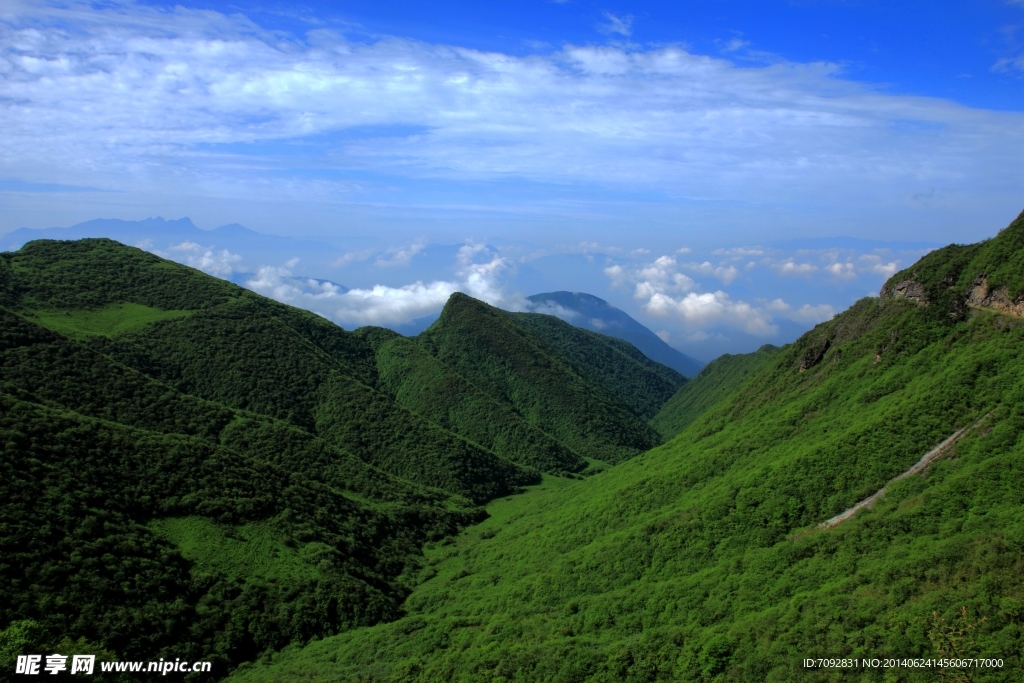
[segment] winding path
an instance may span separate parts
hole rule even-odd
[[[927,467],[946,453],[949,449],[953,445],[968,432],[974,430],[989,415],[985,415],[971,426],[962,428],[954,433],[922,457],[917,463],[901,474],[893,478],[874,494],[841,513],[818,525],[817,529],[822,530],[831,529],[853,516],[861,509],[871,507],[877,499],[881,497],[892,483],[902,479],[924,471]]]

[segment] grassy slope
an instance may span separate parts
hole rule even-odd
[[[434,573],[407,601],[408,616],[398,622],[350,632],[276,657],[273,664],[241,671],[236,680],[481,681],[647,681],[936,680],[937,670],[812,671],[801,668],[803,657],[927,657],[936,654],[928,635],[933,611],[953,624],[962,606],[978,629],[969,656],[999,656],[1005,661],[1002,671],[972,672],[976,680],[1019,681],[1024,645],[1024,497],[1018,484],[1024,472],[1024,325],[985,313],[959,321],[938,307],[918,307],[909,302],[867,299],[776,354],[772,363],[730,398],[699,417],[671,442],[588,480],[570,484],[557,496],[539,496],[511,511],[516,499],[492,503],[493,518],[432,555]],[[898,482],[875,508],[828,532],[812,531],[816,524],[872,493],[952,432],[988,414],[986,425],[957,444],[955,458],[937,462],[927,474]],[[831,341],[827,353],[816,359],[824,339]]]
[[[496,400],[477,388],[456,372],[431,355],[417,342],[381,328],[362,328],[357,333],[367,338],[374,347],[378,376],[378,388],[404,407],[434,423],[486,448],[511,461],[550,473],[578,472],[587,466],[586,461],[567,447],[525,420],[509,406]]]
[[[619,339],[576,327],[553,316],[533,313],[513,314],[517,322],[530,329],[557,350],[579,370],[625,404],[637,415],[646,420],[650,420],[686,381],[685,377],[673,369],[651,360],[630,343]]]
[[[104,336],[108,337],[125,332],[143,329],[150,324],[160,320],[183,317],[191,314],[193,310],[167,311],[137,304],[120,303],[93,310],[41,310],[29,317],[44,327],[58,332],[66,336],[78,338],[87,338],[91,336]]]
[[[677,391],[649,422],[665,439],[671,439],[714,405],[725,399],[769,364],[779,348],[766,344],[755,353],[734,355],[725,354],[708,365],[695,377]]]
[[[608,462],[620,462],[659,443],[659,436],[615,397],[561,356],[557,350],[509,314],[457,293],[451,297],[438,321],[416,338],[429,352],[493,398],[510,406],[529,422],[580,454]]]

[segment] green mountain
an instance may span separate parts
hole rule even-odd
[[[553,474],[577,472],[587,467],[586,459],[528,422],[510,406],[491,397],[425,350],[419,342],[382,328],[362,328],[356,332],[367,339],[375,349],[378,375],[378,389],[393,398],[397,404],[509,460]]]
[[[633,345],[620,339],[573,326],[553,316],[534,313],[518,313],[513,315],[520,324],[529,329],[553,347],[565,358],[604,389],[627,405],[635,414],[646,420],[650,419],[686,381],[685,377],[671,368],[651,360]]]
[[[706,408],[669,442],[584,481],[551,480],[523,495],[493,501],[486,522],[464,532],[455,544],[432,546],[419,584],[405,602],[406,616],[394,622],[347,631],[236,672],[234,680],[477,681],[1018,681],[1024,664],[1024,439],[1024,323],[995,298],[971,297],[979,277],[988,276],[989,295],[1004,285],[1011,304],[1018,295],[1011,266],[1024,257],[1024,220],[1020,220],[981,246],[946,248],[890,279],[879,299],[866,299],[785,347],[756,360],[764,364],[743,382],[723,363],[723,399]],[[838,515],[864,501],[873,502],[847,518]],[[821,668],[816,659],[837,660],[834,668]]]
[[[288,646],[401,617],[403,602],[423,569],[423,548],[485,518],[480,505],[541,482],[541,472],[568,476],[587,467],[589,458],[623,460],[657,443],[658,438],[629,407],[644,386],[660,393],[644,405],[655,411],[677,377],[624,344],[594,334],[550,344],[510,315],[458,295],[430,335],[411,340],[377,327],[348,332],[310,313],[282,305],[215,278],[103,238],[73,242],[39,241],[0,255],[0,449],[0,668],[27,651],[104,653],[108,658],[214,660],[214,679],[234,666]],[[467,354],[477,345],[491,352],[472,373],[443,358],[461,359],[449,334],[460,334]],[[497,366],[516,372],[512,381],[493,382]]]
[[[574,325],[628,342],[649,358],[674,370],[687,377],[695,377],[705,364],[671,347],[649,329],[624,312],[598,297],[582,292],[559,291],[533,295],[527,298],[532,302],[551,309],[552,313],[559,316]]]
[[[660,443],[660,437],[621,400],[559,352],[558,348],[536,333],[518,317],[456,292],[451,296],[438,321],[416,338],[428,352],[495,400],[512,408],[528,422],[583,456],[611,463],[621,462]],[[629,397],[633,390],[631,386],[624,396]]]
[[[779,348],[771,345],[765,345],[752,354],[725,354],[708,365],[695,377],[683,386],[663,405],[658,413],[650,420],[650,424],[666,439],[671,439],[715,404],[722,401],[768,365]]]

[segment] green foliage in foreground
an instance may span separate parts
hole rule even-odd
[[[625,403],[636,415],[646,420],[652,418],[659,410],[686,381],[685,377],[673,369],[649,359],[633,345],[625,341],[576,327],[553,316],[534,313],[518,313],[513,315],[517,322],[531,330],[569,360],[584,374],[595,380],[602,388]]]
[[[666,440],[675,436],[714,405],[724,400],[743,384],[768,366],[780,348],[770,345],[764,345],[754,353],[733,355],[725,354],[708,365],[695,377],[677,391],[649,422]]]
[[[620,462],[659,443],[658,434],[613,395],[550,344],[510,314],[456,292],[451,297],[438,320],[416,340],[441,362],[450,367],[492,398],[511,407],[529,423],[555,438],[578,454],[612,463]]]
[[[1024,328],[1019,321],[979,311],[971,320],[955,319],[946,310],[884,299],[865,300],[776,354],[771,364],[663,446],[582,482],[570,482],[555,495],[543,490],[490,504],[491,519],[465,533],[456,544],[434,548],[422,583],[406,601],[408,616],[394,623],[354,630],[280,655],[236,673],[237,681],[305,680],[390,681],[935,681],[938,670],[806,670],[801,661],[809,657],[930,657],[937,653],[929,634],[938,618],[953,623],[963,611],[977,628],[969,656],[1002,658],[1003,669],[970,671],[975,681],[1020,681],[1024,652],[1024,442]],[[981,425],[957,444],[954,457],[893,485],[877,506],[827,532],[814,526],[879,489],[955,430],[983,419]]]

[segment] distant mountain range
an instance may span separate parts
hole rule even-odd
[[[672,368],[686,377],[693,377],[701,371],[705,364],[671,347],[649,329],[619,309],[604,300],[590,294],[579,292],[558,291],[533,295],[527,298],[541,307],[533,310],[542,313],[550,313],[578,327],[621,339],[630,343],[652,360]]]
[[[217,273],[234,283],[244,286],[255,276],[254,270],[259,264],[279,264],[284,256],[303,254],[301,271],[318,271],[315,255],[336,253],[338,248],[315,240],[263,234],[237,224],[229,224],[210,230],[199,229],[188,217],[172,220],[156,217],[137,221],[114,219],[95,219],[67,227],[21,228],[0,237],[0,250],[16,250],[31,240],[46,239],[68,240],[105,237],[196,265],[179,251],[184,243],[192,243],[193,247],[225,249],[233,254],[231,258],[243,260],[232,262],[231,267],[241,271]],[[632,344],[650,359],[667,366],[687,377],[693,377],[704,367],[704,363],[671,347],[645,326],[599,297],[581,292],[558,291],[533,295],[527,298],[536,305],[535,312],[552,314],[575,326],[621,339]],[[284,277],[304,293],[317,293],[330,286],[337,293],[348,292],[350,287],[322,278],[304,275]],[[387,326],[405,336],[417,336],[438,319],[438,313]]]

